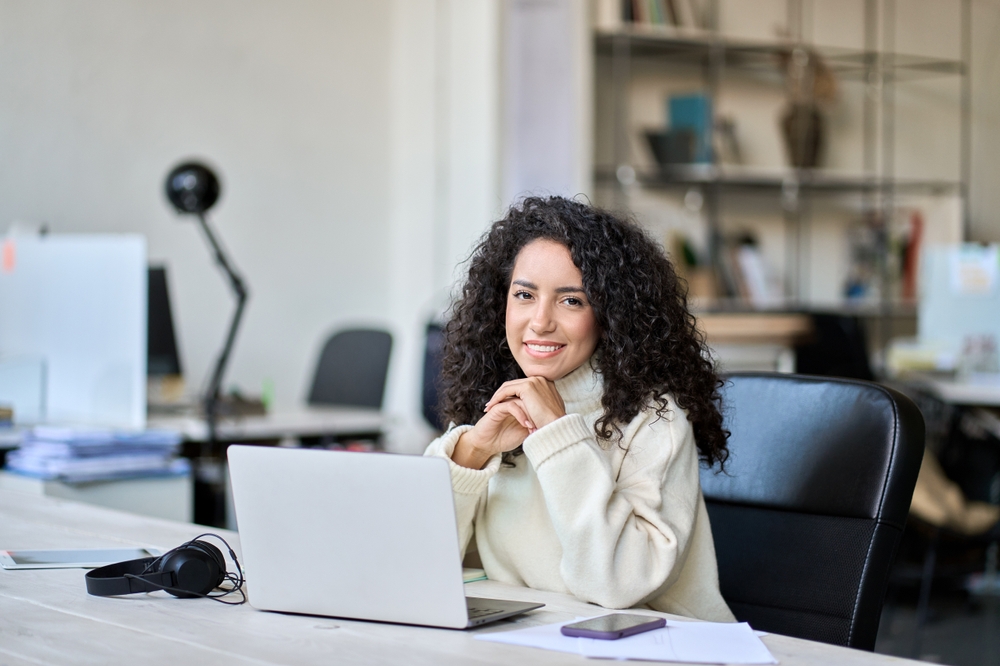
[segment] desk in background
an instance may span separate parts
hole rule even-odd
[[[186,478],[117,480],[84,484],[64,484],[58,481],[46,482],[9,475],[5,482],[31,486],[31,492],[92,502],[103,506],[130,508],[139,502],[149,515],[174,518],[185,516],[205,525],[234,525],[228,491],[228,477],[225,467],[225,448],[231,443],[253,443],[269,445],[296,442],[301,438],[377,438],[385,428],[386,416],[378,410],[360,408],[311,406],[256,415],[220,419],[217,429],[217,444],[208,447],[209,432],[206,420],[193,415],[153,415],[147,421],[147,428],[171,430],[180,433],[185,441],[185,455],[194,461],[194,481]],[[22,434],[19,428],[0,429],[0,466],[7,450],[15,448],[20,444]],[[172,499],[162,503],[159,498],[166,491]]]
[[[147,421],[147,427],[153,429],[169,429],[180,433],[185,440],[184,455],[193,459],[194,479],[194,521],[204,525],[236,527],[225,461],[225,449],[231,443],[243,443],[268,445],[295,444],[302,438],[312,438],[340,440],[354,438],[377,438],[385,428],[387,417],[380,410],[365,408],[333,406],[309,406],[286,410],[277,410],[264,415],[253,415],[220,418],[216,426],[217,443],[209,444],[209,431],[207,423],[203,418],[192,415],[153,415]]]
[[[715,354],[725,372],[756,370],[790,372],[795,370],[794,347],[808,338],[812,332],[812,323],[808,315],[799,313],[761,312],[741,312],[721,313],[704,312],[696,314],[698,329],[705,334],[707,343]]]
[[[947,476],[957,483],[967,499],[1000,504],[1000,405],[1000,381],[990,377],[963,381],[928,373],[912,372],[900,376],[894,383],[914,399],[923,413],[927,427],[928,446],[937,456]]]
[[[223,443],[247,443],[285,440],[306,437],[333,436],[337,437],[378,435],[384,428],[387,419],[380,410],[348,407],[323,407],[311,406],[287,410],[279,410],[263,415],[256,415],[219,418],[216,429],[218,440]],[[179,432],[188,442],[206,443],[209,437],[208,426],[204,418],[190,415],[156,415],[148,418],[147,427],[153,429],[167,429]]]
[[[1000,379],[990,379],[962,381],[955,379],[945,378],[923,373],[912,373],[904,376],[903,381],[920,390],[925,391],[942,402],[952,405],[991,407],[1000,407]]]
[[[0,571],[0,654],[13,663],[136,663],[174,665],[178,663],[248,664],[464,664],[600,664],[576,655],[477,641],[474,634],[563,621],[599,613],[603,610],[565,595],[485,581],[468,583],[469,594],[546,603],[546,607],[521,618],[469,631],[438,629],[256,611],[249,606],[227,606],[204,599],[175,599],[163,593],[112,598],[93,597],[86,593],[82,569]],[[0,491],[0,548],[48,548],[140,545],[169,549],[203,532],[200,526],[143,517],[55,499]],[[762,639],[783,666],[914,664],[897,658],[770,634]],[[222,535],[240,552],[238,534],[222,531]],[[252,596],[252,573],[248,586]]]

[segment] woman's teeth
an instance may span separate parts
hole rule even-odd
[[[564,345],[547,345],[527,344],[528,348],[536,351],[543,352],[552,352],[557,350]]]

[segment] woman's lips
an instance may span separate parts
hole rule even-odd
[[[553,357],[562,351],[566,346],[565,344],[533,342],[525,342],[523,345],[527,353],[534,358],[543,359]]]

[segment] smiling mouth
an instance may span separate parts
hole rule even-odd
[[[549,344],[547,345],[531,343],[525,343],[525,346],[530,350],[539,353],[553,353],[565,347],[565,345],[557,344]]]

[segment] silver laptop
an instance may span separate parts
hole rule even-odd
[[[544,606],[537,604],[465,597],[449,469],[446,461],[432,457],[243,446],[228,447],[229,472],[247,582],[248,601],[256,609],[461,629],[508,617]]]

